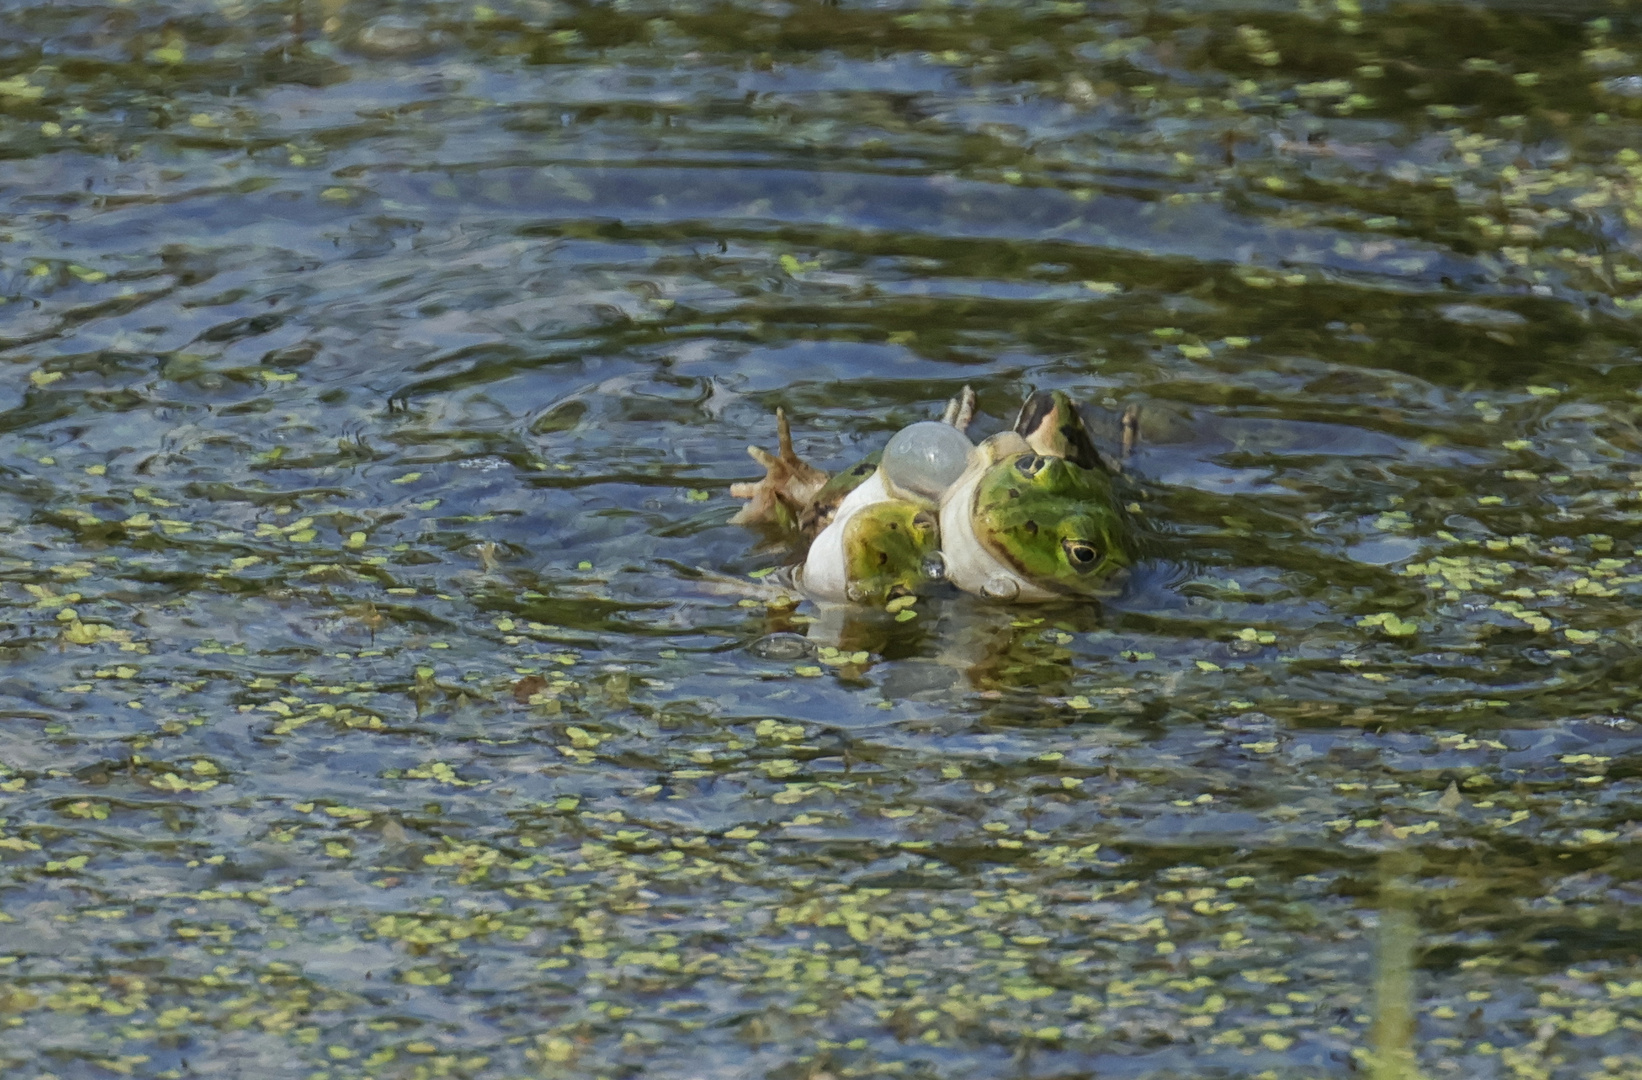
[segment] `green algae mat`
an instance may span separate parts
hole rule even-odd
[[[19,1080],[218,1077],[252,1080],[901,1077],[1623,1080],[1642,1076],[1642,157],[1642,6],[1624,2],[1284,0],[921,1],[11,0],[0,15],[0,1072]],[[1123,410],[1140,409],[1140,442],[1127,464],[1151,546],[1120,597],[1094,604],[1003,607],[941,589],[895,611],[822,609],[784,597],[763,576],[787,557],[771,538],[727,524],[781,405],[810,461],[843,468],[968,385],[979,393],[978,436],[1004,429],[1028,391],[1067,389],[1112,450]]]

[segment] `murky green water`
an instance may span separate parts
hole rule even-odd
[[[1642,731],[1631,718],[1642,691],[1642,455],[1636,322],[1642,291],[1642,11],[1626,3],[668,3],[16,0],[0,10],[0,657],[0,1066],[17,1077],[1199,1077],[1345,1077],[1379,1025],[1384,1077],[1410,1042],[1431,1077],[1642,1077]],[[918,619],[819,616],[725,584],[781,560],[727,520],[778,404],[794,415],[804,454],[841,467],[969,383],[996,431],[1030,388],[1069,388],[1107,417],[1140,404],[1145,442],[1132,461],[1158,549],[1123,597],[1100,608],[1003,609],[958,596],[923,601]],[[805,633],[813,651],[776,660],[760,640]]]

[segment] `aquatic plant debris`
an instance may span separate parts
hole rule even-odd
[[[295,1080],[660,1076],[1294,1078],[1373,1075],[1619,1080],[1642,1075],[1642,970],[1635,954],[1642,475],[1634,321],[1642,312],[1642,40],[1633,7],[1505,4],[973,4],[427,3],[399,8],[257,0],[23,0],[0,9],[0,351],[0,574],[6,660],[0,748],[0,1072],[30,1080],[223,1074]],[[1030,390],[1067,389],[1130,480],[1153,545],[1122,594],[1102,603],[1007,610],[939,589],[846,615],[793,601],[762,538],[726,524],[775,407],[804,418],[801,452],[835,470],[969,384],[979,393],[978,435],[1001,431]]]

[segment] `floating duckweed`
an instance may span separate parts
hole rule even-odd
[[[1440,26],[1356,0],[1247,14],[1247,27],[1017,7],[747,9],[730,37],[692,19],[530,18],[497,1],[460,12],[439,0],[421,14],[308,26],[310,46],[265,69],[232,58],[285,55],[267,19],[166,27],[138,42],[138,64],[175,62],[186,79],[97,79],[83,48],[47,27],[45,65],[0,79],[22,176],[70,138],[121,159],[152,191],[49,191],[51,228],[18,217],[4,305],[22,344],[7,432],[10,725],[1,761],[0,873],[15,938],[0,995],[11,1065],[40,1074],[67,1031],[105,1073],[209,1069],[275,1060],[314,1076],[613,1075],[778,1063],[795,1074],[847,1077],[1107,1065],[1144,1072],[1176,1050],[1231,1071],[1291,1073],[1368,1044],[1379,1015],[1410,1017],[1405,1071],[1620,1077],[1638,1055],[1642,972],[1613,933],[1541,950],[1546,927],[1620,927],[1637,736],[1622,675],[1642,566],[1631,549],[1641,514],[1623,324],[1642,309],[1632,27],[1616,16],[1546,35],[1533,12],[1458,13]],[[739,470],[745,425],[782,397],[806,455],[832,469],[958,389],[977,379],[984,431],[999,430],[1024,386],[1076,386],[1103,451],[1120,454],[1119,401],[1142,406],[1120,483],[1141,488],[1158,534],[1123,597],[996,613],[937,588],[882,613],[822,611],[733,591],[740,559],[780,562],[699,509]],[[486,74],[497,155],[473,168],[433,87],[424,170],[395,169],[388,113],[312,128],[370,68],[418,61],[372,52],[386,40]],[[1408,853],[1402,942],[1441,953],[1374,1004],[1371,852]],[[491,167],[541,135],[542,72],[588,73],[592,97],[553,123],[566,152],[550,170]],[[749,127],[733,74],[774,64],[855,89],[785,100],[780,124]],[[917,127],[879,91],[903,65],[939,68],[925,105],[986,123]],[[739,148],[708,180],[621,165],[678,151],[684,133],[708,152]],[[1178,180],[1140,216],[1100,175]],[[165,250],[112,247],[85,224],[110,209]],[[435,461],[452,462],[442,501],[387,490]],[[317,112],[237,107],[294,77]],[[201,191],[240,231],[202,237]],[[746,644],[798,636],[777,670]],[[688,54],[656,88],[622,75]],[[238,187],[216,174],[250,153],[258,176]],[[377,148],[321,184],[300,173]],[[1256,113],[1281,120],[1256,148],[1244,129]],[[134,112],[107,95],[140,82],[148,105]],[[1044,102],[1064,137],[1040,139]]]
[[[1415,622],[1404,620],[1393,613],[1382,612],[1357,619],[1357,626],[1368,628],[1377,628],[1387,635],[1393,637],[1411,636],[1419,631],[1419,625]]]

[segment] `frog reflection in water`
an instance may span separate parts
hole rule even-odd
[[[1106,595],[1134,557],[1133,531],[1113,489],[1112,470],[1095,449],[1074,403],[1063,392],[1035,393],[1023,405],[1013,429],[972,446],[963,432],[974,412],[974,393],[967,388],[948,405],[942,421],[914,424],[893,436],[883,452],[832,478],[795,455],[785,413],[778,410],[778,454],[750,447],[748,451],[767,471],[762,481],[732,485],[731,494],[750,501],[733,520],[742,524],[773,523],[813,538],[794,580],[805,593],[820,601],[881,604],[942,575],[963,590],[1004,602],[1034,602]]]

